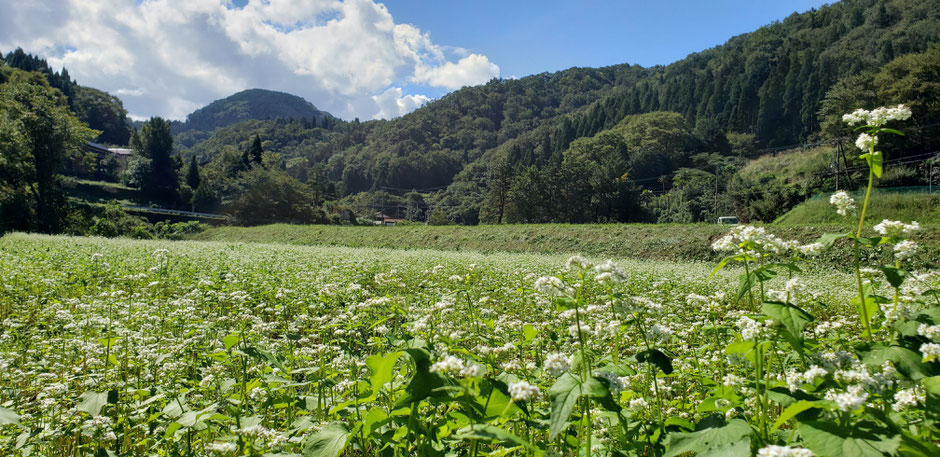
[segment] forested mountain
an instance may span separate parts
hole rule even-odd
[[[889,161],[926,156],[940,146],[940,2],[925,0],[848,0],[791,16],[671,64],[648,68],[627,64],[598,68],[575,68],[462,88],[395,120],[341,121],[290,94],[254,89],[219,100],[191,114],[185,122],[152,119],[144,125],[158,141],[160,154],[143,152],[145,132],[134,136],[135,153],[123,175],[126,183],[144,188],[157,163],[178,181],[158,199],[166,206],[233,213],[241,223],[302,222],[347,219],[349,206],[363,216],[378,211],[412,220],[451,223],[646,221],[689,222],[709,220],[718,215],[736,214],[743,220],[771,220],[814,193],[832,189],[833,180],[854,185],[850,133],[840,116],[856,108],[907,103],[915,115],[903,128],[911,134],[883,141]],[[74,83],[65,70],[54,74],[45,62],[19,50],[5,57],[11,66],[41,73],[50,85],[65,94],[70,109],[93,127],[117,135],[127,123],[119,99]],[[819,141],[842,141],[849,148],[833,174],[833,151],[814,151],[811,170],[804,170],[797,187],[784,173],[738,172],[763,150]],[[894,167],[883,179],[885,185],[915,186],[920,172],[910,166]],[[167,146],[178,156],[162,160]]]
[[[734,172],[736,161],[757,149],[790,145],[821,138],[821,121],[856,107],[901,102],[924,105],[918,131],[929,131],[929,85],[914,90],[879,93],[873,87],[877,75],[881,84],[900,85],[903,78],[932,79],[929,47],[940,40],[940,3],[926,0],[849,0],[791,16],[666,66],[644,68],[625,64],[602,68],[576,68],[511,80],[493,80],[484,85],[461,89],[396,120],[334,124],[330,130],[294,125],[286,142],[283,136],[284,122],[268,121],[234,125],[191,149],[204,160],[227,147],[243,147],[253,134],[260,136],[269,152],[291,166],[291,175],[329,180],[339,195],[360,208],[391,208],[422,218],[435,209],[454,222],[652,220],[664,219],[656,204],[640,204],[642,190],[670,191],[675,173],[683,167],[706,168],[707,173]],[[854,78],[868,83],[870,98],[844,97]],[[701,220],[686,210],[665,220]],[[880,76],[890,63],[905,75]],[[684,184],[708,177],[685,173]],[[929,147],[923,142],[904,146],[911,151]],[[847,133],[835,127],[824,133],[829,137]],[[327,173],[304,173],[314,167]]]
[[[5,63],[11,67],[26,71],[42,73],[51,87],[58,89],[66,96],[69,108],[84,122],[91,128],[103,132],[96,138],[98,142],[117,145],[125,145],[129,143],[131,130],[126,111],[120,99],[100,90],[82,86],[72,79],[65,68],[55,73],[45,60],[27,53],[18,47],[16,50],[8,53],[4,58]]]
[[[184,122],[176,121],[172,123],[172,129],[182,147],[189,147],[206,138],[216,129],[251,120],[298,119],[307,121],[307,127],[328,126],[335,118],[328,113],[319,110],[312,104],[300,97],[286,93],[259,89],[248,89],[216,101],[189,114]]]

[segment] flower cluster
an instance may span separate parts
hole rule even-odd
[[[826,400],[835,402],[839,410],[845,412],[855,411],[867,402],[869,395],[864,389],[864,385],[856,384],[848,387],[845,392],[827,391],[825,396]]]
[[[868,151],[872,149],[877,145],[878,141],[878,137],[870,135],[866,133],[861,133],[857,139],[855,143],[858,148],[863,151]]]
[[[431,365],[429,371],[433,373],[444,374],[455,374],[463,378],[478,377],[482,376],[485,372],[484,367],[478,364],[466,363],[462,360],[452,355],[447,355],[441,360]]]
[[[757,454],[758,457],[815,457],[815,454],[809,450],[804,448],[786,446],[770,445],[760,449]]]
[[[534,286],[535,290],[542,294],[550,297],[555,296],[570,296],[574,294],[574,290],[565,285],[563,281],[557,277],[553,276],[545,276],[537,279]]]
[[[898,221],[892,221],[884,218],[880,223],[874,226],[873,229],[883,236],[892,237],[901,237],[905,235],[910,235],[920,230],[919,222],[913,221],[909,224]]]
[[[880,107],[870,111],[862,109],[856,109],[854,112],[843,115],[842,121],[850,125],[867,125],[875,127],[884,126],[887,122],[895,120],[906,120],[910,118],[912,114],[911,109],[901,103],[895,107]]]
[[[551,375],[556,377],[568,371],[571,367],[571,363],[570,358],[560,353],[550,353],[545,359],[543,366],[545,371]]]
[[[520,381],[509,385],[509,390],[512,400],[516,402],[523,402],[532,399],[536,399],[540,397],[541,393],[538,387],[530,384],[525,381]]]
[[[845,191],[839,191],[830,196],[830,203],[836,207],[836,213],[842,216],[847,216],[855,213],[856,206],[855,205],[855,200]]]
[[[732,228],[728,234],[717,240],[712,244],[712,249],[716,251],[734,251],[756,255],[762,253],[768,253],[779,254],[787,252],[789,249],[797,247],[799,243],[786,241],[766,231],[765,227],[756,227],[749,225],[739,225]]]

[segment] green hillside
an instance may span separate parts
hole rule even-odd
[[[932,194],[924,192],[899,192],[888,190],[876,190],[872,192],[874,196],[867,211],[866,219],[873,223],[877,223],[884,219],[908,221],[917,221],[923,224],[940,224],[940,192],[936,191]],[[839,223],[842,219],[832,211],[832,206],[828,200],[829,194],[824,194],[801,203],[775,221],[777,225],[792,225],[825,224]],[[857,201],[861,201],[865,198],[863,192],[856,192],[854,196]]]
[[[322,125],[324,118],[333,118],[330,114],[319,110],[309,102],[298,96],[285,93],[261,89],[248,89],[215,101],[204,107],[199,109],[188,115],[186,122],[173,122],[173,133],[177,135],[183,147],[188,147],[203,139],[214,130],[241,122],[253,120],[269,120],[282,118],[291,119],[303,119],[309,122],[308,126]],[[206,132],[200,135],[184,134],[191,131]]]
[[[930,46],[940,40],[940,3],[922,0],[849,0],[793,15],[666,66],[646,68],[626,64],[600,68],[576,68],[463,88],[393,121],[337,122],[328,132],[300,133],[321,128],[300,125],[288,141],[280,141],[282,127],[270,120],[201,138],[179,138],[184,145],[203,139],[183,155],[194,154],[203,160],[216,157],[228,147],[243,149],[250,135],[259,135],[269,151],[301,181],[337,190],[334,197],[364,213],[392,207],[400,216],[423,220],[433,214],[455,223],[519,222],[702,221],[718,212],[738,211],[741,218],[771,221],[822,186],[834,187],[824,178],[796,195],[777,195],[780,189],[772,185],[773,195],[748,195],[740,189],[760,188],[762,183],[745,180],[723,185],[717,199],[702,186],[719,180],[727,183],[746,160],[765,150],[809,141],[834,140],[851,134],[840,121],[840,115],[855,108],[908,102],[914,111],[913,121],[900,127],[913,133],[906,138],[885,143],[886,153],[895,157],[935,150],[940,127],[937,95],[940,48]],[[640,198],[642,191],[669,192],[679,183],[686,186],[666,198]],[[658,128],[659,120],[668,120],[669,131]]]
[[[46,60],[28,53],[19,47],[16,50],[8,53],[0,60],[10,67],[26,71],[41,73],[51,87],[59,90],[66,98],[69,108],[84,122],[91,128],[102,132],[94,141],[116,145],[127,145],[130,140],[131,125],[121,100],[117,97],[100,90],[79,85],[69,74],[66,68],[54,72]]]
[[[495,226],[485,225],[471,227],[449,226],[310,226],[275,224],[255,227],[218,227],[193,235],[190,239],[206,241],[230,241],[305,245],[421,249],[491,253],[503,252],[557,254],[581,254],[599,257],[716,262],[723,256],[710,248],[712,242],[727,232],[730,227],[710,224],[600,224],[584,225],[562,224],[512,225]],[[805,243],[814,241],[823,233],[845,231],[847,224],[813,226],[767,226],[768,230],[786,239],[795,239]],[[917,238],[925,249],[920,259],[934,266],[940,257],[940,226],[927,224]],[[823,262],[832,267],[844,268],[850,264],[851,252],[848,246],[839,246],[824,257]],[[876,254],[873,261],[890,259],[890,253],[882,258]]]

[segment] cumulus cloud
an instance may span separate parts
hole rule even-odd
[[[387,90],[381,94],[372,97],[380,111],[375,117],[385,119],[397,117],[413,111],[429,101],[429,98],[423,95],[404,95],[401,88],[395,87]]]
[[[250,0],[241,8],[226,0],[89,0],[0,0],[0,49],[8,51],[17,46],[45,57],[54,68],[65,66],[80,83],[112,92],[122,97],[129,112],[136,117],[160,116],[180,118],[206,103],[244,89],[257,87],[294,93],[342,118],[390,118],[410,112],[429,100],[422,94],[404,94],[401,87],[408,84],[450,89],[481,83],[499,75],[499,68],[485,56],[435,44],[427,33],[410,24],[397,24],[385,6],[372,0]]]
[[[468,85],[473,85],[483,83],[500,74],[498,66],[489,61],[485,56],[477,54],[472,54],[461,59],[457,63],[446,62],[442,65],[434,66],[418,63],[415,68],[415,73],[411,80],[416,83],[429,85],[453,90]]]

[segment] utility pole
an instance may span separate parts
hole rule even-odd
[[[719,187],[718,183],[719,175],[719,168],[716,163],[715,172],[715,184],[714,205],[714,209],[715,213],[714,217],[716,222],[719,216],[718,205],[718,197]]]
[[[838,191],[839,189],[839,176],[840,172],[839,165],[839,150],[838,148],[834,150],[834,162],[836,170],[835,171],[836,181],[835,186],[835,190]]]
[[[932,160],[928,162],[929,164],[928,188],[928,194],[932,194],[933,172],[933,160]]]

